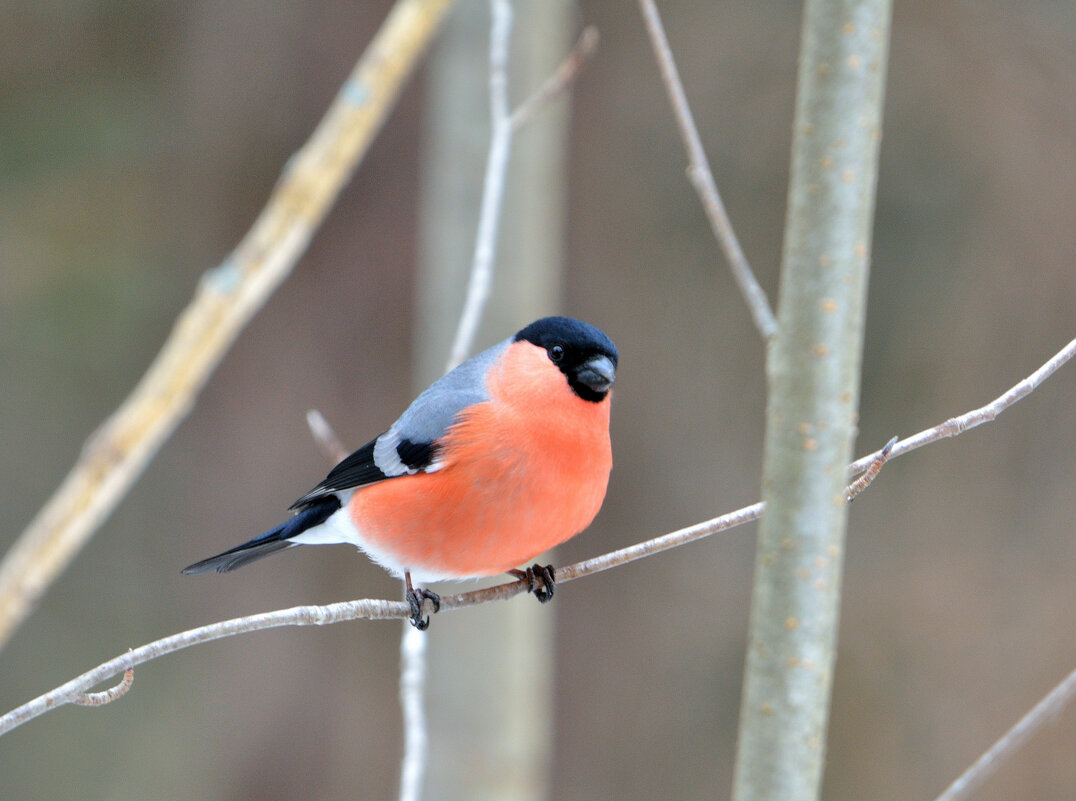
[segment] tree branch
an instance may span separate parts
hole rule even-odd
[[[575,47],[547,80],[529,97],[513,111],[509,105],[507,68],[512,16],[511,3],[506,0],[492,0],[493,28],[491,32],[490,74],[491,139],[488,154],[475,250],[465,303],[450,354],[448,369],[452,369],[466,358],[478,329],[482,312],[490,293],[506,176],[514,133],[525,125],[541,107],[572,84],[586,60],[596,50],[599,38],[598,30],[591,25],[584,29]]]
[[[552,208],[559,183],[555,167],[563,121],[556,115],[525,141],[516,138],[523,127],[550,109],[552,99],[571,85],[598,37],[592,28],[584,32],[573,49],[562,42],[569,15],[567,2],[509,4],[498,0],[474,4],[451,21],[434,66],[441,70],[432,87],[428,150],[431,160],[423,206],[424,262],[422,346],[428,355],[420,361],[419,378],[428,379],[443,367],[434,357],[436,340],[449,325],[458,330],[445,370],[471,354],[487,306],[502,322],[549,312],[555,301],[558,213]],[[552,620],[537,605],[521,604],[503,608],[487,621],[504,637],[504,648],[486,662],[482,678],[470,674],[430,700],[428,713],[422,708],[421,655],[437,664],[441,674],[463,668],[459,637],[477,639],[480,635],[459,630],[462,623],[440,622],[431,637],[406,627],[401,646],[401,696],[405,722],[405,753],[418,753],[426,737],[419,734],[418,717],[428,715],[431,741],[446,740],[431,752],[426,784],[446,799],[480,796],[540,796],[552,734],[547,689],[550,660],[542,645],[551,632]],[[502,749],[502,759],[481,767],[460,765],[451,741],[462,724],[477,737],[472,747]],[[473,114],[491,118],[484,154],[458,117],[460,102]],[[417,798],[418,772],[404,755],[400,801]],[[509,115],[509,83],[539,86]],[[479,208],[478,232],[469,246],[459,233],[468,229],[467,208]],[[517,642],[542,652],[522,662],[512,657]],[[460,319],[449,321],[451,298],[465,289]],[[511,207],[524,215],[512,222],[503,218]],[[527,232],[542,234],[521,252],[521,242],[533,239]],[[480,31],[485,20],[493,22],[485,40]],[[523,719],[528,721],[525,736],[517,736]],[[488,94],[481,94],[482,77],[488,79]],[[524,180],[536,171],[542,175],[537,182]],[[459,153],[459,158],[443,159],[444,152]],[[483,693],[477,702],[467,694],[476,691]],[[509,26],[520,32],[509,41]],[[474,200],[460,208],[460,197]]]
[[[935,801],[961,801],[973,792],[1040,729],[1057,715],[1076,695],[1076,671],[1073,671],[1025,715],[942,793]],[[1008,390],[989,404],[919,433],[902,442],[901,454],[942,439],[957,436],[974,427],[994,420],[1005,410],[1032,392],[1076,354],[1076,339],[1073,339],[1034,373]],[[863,460],[858,460],[850,469],[856,470]]]
[[[132,688],[134,677],[134,668],[127,668],[120,682],[114,686],[102,692],[84,693],[76,696],[72,699],[72,703],[82,706],[101,706],[112,702],[124,696]]]
[[[842,471],[850,460],[855,439],[880,133],[889,36],[890,0],[808,0],[804,5],[797,84],[791,166],[778,304],[778,334],[768,343],[766,367],[769,388],[761,490],[766,507],[757,542],[748,642],[732,793],[733,801],[815,801],[819,795],[824,766],[848,512]]]
[[[192,646],[224,638],[276,627],[322,625],[355,620],[404,620],[410,617],[410,607],[402,601],[360,599],[321,606],[307,605],[222,621],[193,629],[151,642],[108,661],[0,717],[0,736],[45,712],[81,698],[87,690],[119,673],[149,661]],[[655,554],[752,521],[761,516],[762,504],[755,505],[641,543],[555,570],[555,582],[562,584]],[[508,599],[530,590],[525,581],[514,581],[487,588],[458,594],[441,596],[440,613]]]
[[[345,447],[333,428],[319,410],[312,409],[307,412],[306,418],[308,426],[315,441],[322,449],[334,464],[343,460],[349,455],[349,450]]]
[[[1031,375],[1026,378],[989,403],[897,442],[892,449],[891,458],[897,457],[928,444],[947,438],[952,438],[980,425],[994,421],[1001,413],[1032,392],[1076,354],[1076,339],[1073,339]],[[876,452],[860,458],[849,467],[849,477],[862,473],[880,453]]]
[[[1011,756],[1048,722],[1054,719],[1076,695],[1076,670],[1074,670],[1023,717],[939,796],[935,801],[964,801]]]
[[[587,26],[582,32],[574,48],[553,73],[535,92],[515,109],[511,115],[511,125],[517,130],[524,126],[539,109],[569,87],[574,81],[589,57],[596,51],[600,37],[598,30],[595,26]]]
[[[182,632],[144,645],[112,659],[6,714],[0,720],[0,735],[27,721],[63,704],[71,703],[91,688],[115,675],[162,656],[194,645],[240,634],[283,626],[327,625],[345,620],[366,619],[400,619],[410,614],[405,603],[374,600],[358,600],[322,606],[302,606],[223,621]]]
[[[54,708],[69,703],[77,703],[88,689],[118,673],[173,652],[206,642],[275,627],[321,625],[360,619],[374,620],[407,619],[411,615],[409,606],[403,602],[364,599],[319,606],[301,606],[218,622],[167,637],[128,651],[0,717],[0,735]],[[734,528],[759,518],[763,508],[761,502],[753,505],[667,534],[659,537],[554,570],[556,583],[562,584],[600,572]],[[440,613],[496,601],[502,601],[530,590],[525,581],[515,581],[475,591],[441,596]]]
[[[290,272],[382,124],[403,85],[453,0],[399,0],[344,84],[310,139],[288,162],[268,202],[249,232],[221,265],[205,273],[190,304],[179,317],[164,347],[131,395],[89,440],[71,472],[18,539],[0,566],[0,647],[31,611],[48,586],[116,506],[172,431],[193,407],[197,394],[243,327]]]
[[[153,659],[200,643],[265,629],[286,626],[326,625],[347,620],[367,619],[372,620],[404,619],[410,616],[410,608],[404,602],[364,599],[319,606],[302,606],[223,621],[176,634],[129,651],[24,704],[0,717],[0,736],[49,710],[68,703],[98,684],[121,672]],[[612,568],[731,529],[760,518],[764,508],[762,502],[649,540],[557,569],[554,580],[561,584]],[[510,598],[529,589],[524,582],[517,581],[465,593],[441,596],[442,612]],[[1076,340],[1073,340],[1033,374],[1019,383],[985,409],[1009,397],[1004,408],[1026,397],[1076,353]],[[892,459],[912,449],[900,445],[915,437],[894,444],[887,459]],[[883,447],[860,472],[871,469],[871,464],[882,458]],[[972,426],[964,426],[955,436]],[[975,410],[968,415],[975,415],[982,410]]]
[[[401,636],[400,650],[401,664],[399,692],[404,732],[404,746],[401,760],[400,801],[419,801],[428,757],[428,729],[425,705],[425,694],[427,670],[427,639],[424,633],[413,626],[407,624]]]
[[[687,175],[699,197],[715,235],[761,335],[767,342],[777,332],[777,323],[765,293],[759,284],[741,247],[719,193],[707,158],[654,0],[639,0],[642,13],[689,159]]]
[[[513,132],[513,127],[509,103],[507,70],[512,19],[512,8],[509,0],[491,0],[492,23],[490,41],[490,93],[491,133],[473,263],[466,298],[450,353],[448,369],[452,369],[465,359],[473,343],[492,284],[493,268]]]
[[[464,360],[471,349],[492,288],[496,249],[513,134],[509,102],[508,71],[513,12],[510,0],[490,0],[489,88],[491,130],[474,254],[467,292],[445,371],[450,371]],[[401,667],[399,692],[404,728],[404,749],[401,761],[400,801],[419,801],[428,759],[428,726],[425,705],[428,640],[416,626],[405,626],[401,636]]]
[[[348,620],[401,620],[410,617],[410,608],[402,601],[358,600],[320,606],[300,606],[214,623],[157,640],[108,661],[0,717],[0,736],[59,706],[70,703],[95,685],[135,666],[191,646],[235,635],[287,626],[323,626]],[[757,503],[652,539],[559,568],[555,572],[556,584],[562,584],[702,539],[762,517],[763,504]],[[1076,354],[1075,338],[1034,373],[985,408],[993,407],[1007,397],[1005,408],[1028,396]],[[507,584],[441,597],[441,612],[497,601],[505,601],[528,590],[524,581],[512,581]],[[1065,680],[1064,695],[1055,690],[1047,697],[1052,705],[1069,698],[1074,688],[1069,686],[1071,677]],[[910,451],[899,442],[890,449],[889,460]],[[859,472],[869,468],[881,457],[882,448]],[[1045,718],[1035,717],[1027,733],[1040,726]],[[974,426],[964,426],[954,437]],[[967,413],[976,415],[981,408]],[[1010,747],[1001,751],[1007,755]]]

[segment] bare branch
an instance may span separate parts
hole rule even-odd
[[[493,262],[495,254],[513,131],[509,105],[507,67],[512,18],[512,8],[509,0],[491,0],[492,22],[490,49],[491,137],[485,176],[474,258],[465,303],[450,353],[448,369],[452,369],[465,359],[472,345],[491,288],[493,275]]]
[[[490,49],[491,134],[475,250],[465,303],[451,351],[447,369],[452,369],[464,360],[471,348],[492,283],[493,270],[508,163],[511,151],[513,133],[524,125],[550,99],[570,85],[585,61],[596,49],[599,37],[597,30],[591,26],[585,29],[573,50],[539,89],[512,113],[509,106],[507,69],[512,18],[511,3],[506,0],[491,0],[493,18]]]
[[[401,670],[399,691],[403,716],[405,741],[401,763],[401,774],[400,801],[418,801],[421,797],[421,789],[425,771],[428,738],[424,702],[427,638],[413,626],[407,625],[404,629],[401,639]],[[307,414],[307,421],[313,437],[334,463],[346,458],[348,451],[338,437],[331,425],[318,410],[310,410]]]
[[[895,458],[926,445],[942,439],[955,437],[970,429],[994,420],[1005,410],[1032,392],[1076,354],[1076,339],[1073,339],[1031,375],[1018,383],[988,404],[956,417],[897,442],[891,449],[890,458]],[[882,453],[878,451],[854,462],[849,468],[849,476],[854,476],[864,471]]]
[[[788,196],[778,303],[779,334],[768,343],[766,362],[768,388],[762,478],[766,514],[759,527],[732,794],[733,801],[818,801],[823,773],[848,515],[842,470],[850,460],[855,434],[882,112],[889,41],[891,0],[806,0],[803,9]]]
[[[101,706],[112,702],[124,696],[133,685],[134,675],[134,668],[128,668],[124,673],[122,680],[114,686],[104,691],[80,694],[72,699],[72,703],[83,706]]]
[[[70,473],[16,542],[0,566],[0,646],[31,611],[43,593],[121,499],[169,435],[192,408],[197,395],[231,343],[270,294],[286,278],[379,129],[405,81],[451,5],[451,0],[399,0],[303,148],[289,160],[265,208],[234,252],[217,267],[205,273],[190,304],[179,317],[167,342],[135,390],[89,441]]]
[[[1076,694],[1076,670],[1074,670],[985,752],[935,800],[938,801],[960,801],[967,798],[1040,729],[1062,711]],[[911,437],[901,443],[899,455],[944,438],[955,437],[974,427],[994,420],[1005,410],[1032,392],[1076,354],[1076,339],[1073,339],[1039,369],[990,403]],[[852,464],[850,470],[857,471],[864,459]]]
[[[90,688],[121,672],[160,657],[201,643],[276,627],[322,625],[354,620],[404,620],[410,617],[410,607],[402,601],[361,599],[320,606],[301,606],[218,622],[176,634],[144,645],[106,662],[0,717],[0,736],[49,710],[75,701]],[[555,576],[557,583],[564,583],[654,554],[757,519],[761,513],[761,503],[627,548],[556,570]],[[507,599],[529,590],[525,581],[515,581],[479,590],[441,597],[440,613]]]
[[[514,129],[518,130],[543,106],[573,83],[588,58],[596,51],[600,38],[598,30],[595,26],[587,26],[582,32],[574,48],[537,91],[515,109],[511,116],[511,122]]]
[[[0,717],[0,735],[54,708],[72,702],[92,687],[121,672],[153,659],[200,643],[265,629],[286,626],[326,625],[347,620],[401,620],[410,617],[410,609],[405,602],[364,599],[319,606],[302,606],[219,622],[170,636],[129,651],[83,674]],[[761,502],[653,539],[557,569],[554,578],[562,584],[698,540],[760,518],[764,508]],[[479,590],[441,597],[441,612],[507,599],[527,591],[526,581],[515,581]],[[1033,374],[998,399],[1014,398],[1004,404],[1004,408],[1027,396],[1072,356],[1076,348],[1076,339]],[[1071,695],[1070,678],[1065,681],[1065,691],[1050,693],[1051,705]],[[900,455],[894,445],[888,459]]]
[[[159,657],[194,645],[240,634],[283,626],[327,625],[345,620],[366,619],[401,619],[410,613],[405,603],[374,600],[358,600],[322,606],[302,606],[223,621],[182,632],[144,645],[112,659],[0,717],[0,735],[58,706],[73,702],[91,688],[117,674]]]
[[[757,327],[764,340],[768,340],[777,332],[777,323],[765,293],[758,282],[741,247],[715,183],[657,8],[653,0],[639,0],[641,9],[662,76],[689,158],[688,177],[699,196],[712,228],[747,304]]]
[[[519,109],[510,114],[508,87],[511,33],[513,4],[500,0],[491,0],[490,11],[491,24],[488,55],[490,130],[477,231],[463,306],[446,370],[460,363],[470,353],[502,259],[497,250],[514,134],[546,108],[550,99],[569,85],[597,40],[595,31],[585,32],[575,50]],[[438,646],[412,627],[405,627],[401,649],[400,693],[405,728],[400,799],[417,800],[426,770],[426,713],[423,702],[426,648],[436,653]],[[445,275],[456,242],[444,227],[454,215],[451,196],[441,191],[431,191],[430,217],[426,220],[432,241],[451,245],[448,255],[435,245],[429,273]],[[539,706],[540,681],[496,702],[495,697],[503,694],[491,689],[480,705],[469,705],[467,714],[477,723],[484,707],[506,710],[509,706],[524,714]],[[540,770],[542,747],[521,745],[513,749],[515,776]],[[529,660],[525,669],[503,656],[500,662],[489,666],[498,678],[512,676],[511,684],[518,682],[522,670],[540,670],[541,660]],[[463,15],[449,26],[449,47],[474,51],[474,27],[465,33],[461,26]],[[547,214],[540,199],[557,184],[543,180],[541,190],[527,200],[536,216],[523,227],[538,225]],[[466,184],[462,165],[437,162],[433,186],[439,186],[438,176]],[[468,775],[471,790],[480,785],[506,790],[502,779],[493,771]],[[561,8],[538,10],[537,5],[523,16],[533,15],[537,24],[555,29],[554,21],[565,13]],[[498,726],[488,724],[494,719],[507,723],[511,716],[505,711],[481,723],[482,736],[492,745],[499,743]],[[497,616],[500,627],[509,627],[511,619],[537,617],[542,613],[528,605],[514,612],[508,610]],[[538,269],[538,262],[532,258],[513,261],[507,279]],[[516,311],[543,305],[538,293],[526,298],[511,293]],[[533,40],[525,47],[530,51],[549,51],[553,39],[543,36],[544,46],[532,39],[538,29],[521,31]],[[430,780],[445,780],[449,761],[434,759]],[[543,742],[546,728],[539,717],[532,715],[532,743]],[[444,308],[434,312],[426,328],[432,335],[444,322]],[[527,283],[532,291],[551,284],[543,278]],[[438,708],[432,709],[433,730],[450,722],[439,723]],[[431,130],[437,140],[447,133],[436,123]],[[467,61],[470,77],[483,66]],[[451,699],[438,698],[434,706],[451,705]],[[530,146],[548,141],[544,132]],[[538,247],[538,254],[550,247],[548,242]],[[542,149],[543,159],[553,151]],[[462,90],[473,98],[473,89]],[[458,96],[459,90],[453,89],[450,96]],[[435,106],[444,110],[443,101]]]
[[[446,373],[463,361],[471,349],[492,288],[494,262],[514,127],[509,107],[508,66],[513,13],[510,0],[490,0],[491,20],[489,62],[491,133],[473,261],[464,304],[446,368]],[[405,626],[401,639],[401,672],[399,689],[404,728],[404,751],[401,762],[400,801],[419,801],[428,757],[428,729],[425,703],[427,639],[417,627]]]
[[[317,443],[334,463],[339,462],[347,457],[349,451],[343,444],[330,424],[319,410],[313,409],[307,412],[307,423],[313,437]]]
[[[899,437],[893,437],[887,443],[876,455],[862,475],[848,486],[845,499],[850,502],[871,485],[891,455],[893,447],[898,441]]]
[[[1012,755],[1030,739],[1032,735],[1057,716],[1076,695],[1076,670],[1074,670],[1024,716],[938,797],[935,801],[960,801],[967,798]]]
[[[89,688],[124,670],[184,648],[222,638],[282,626],[324,625],[349,620],[381,620],[410,618],[410,607],[404,602],[364,599],[319,606],[302,606],[246,617],[232,619],[190,630],[148,644],[117,657],[0,717],[0,735],[55,707],[72,702]],[[757,519],[761,516],[763,504],[757,504],[628,547],[557,569],[555,573],[556,583],[562,584],[701,539]],[[526,581],[514,581],[487,588],[458,594],[441,596],[440,613],[496,601],[502,601],[529,590]],[[415,701],[413,695],[405,695],[402,685],[401,694],[407,706]],[[411,657],[405,657],[405,664],[414,667]],[[405,637],[402,649],[409,647]],[[409,733],[419,731],[408,726]]]
[[[404,751],[401,763],[400,801],[419,801],[426,768],[428,749],[428,729],[424,701],[426,683],[428,638],[414,626],[406,625],[401,638],[401,669],[399,690],[404,726]]]

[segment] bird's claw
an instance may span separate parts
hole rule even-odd
[[[512,570],[508,572],[527,583],[529,593],[533,593],[540,603],[546,603],[553,598],[555,590],[555,583],[554,566],[535,564],[523,570]]]
[[[406,592],[406,600],[410,608],[409,622],[417,629],[421,631],[428,629],[430,622],[430,615],[423,615],[425,602],[429,600],[433,614],[440,610],[440,597],[437,593],[424,588],[414,589],[409,587]]]

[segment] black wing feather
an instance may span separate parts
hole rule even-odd
[[[290,510],[302,509],[317,500],[335,492],[364,486],[382,481],[393,477],[383,472],[374,461],[374,450],[378,439],[374,439],[347,457],[332,469],[326,478],[314,488],[291,505]],[[397,447],[397,453],[402,463],[413,471],[421,470],[431,464],[436,453],[435,443],[413,442],[404,438]]]
[[[347,457],[334,467],[325,479],[289,507],[290,510],[301,509],[316,500],[337,491],[368,485],[389,478],[374,462],[374,448],[377,441],[376,438]]]
[[[415,442],[405,438],[396,446],[396,451],[402,463],[412,470],[417,471],[424,469],[433,462],[437,447],[435,443],[425,442]]]

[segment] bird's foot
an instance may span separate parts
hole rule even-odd
[[[533,593],[540,603],[546,603],[554,597],[555,585],[554,566],[535,564],[523,570],[515,569],[507,571],[528,585],[528,591]]]
[[[406,594],[406,599],[411,611],[409,621],[417,630],[424,631],[430,626],[430,614],[424,614],[425,601],[430,601],[432,613],[438,612],[440,608],[440,596],[433,591],[423,588],[416,589],[409,589]]]
[[[440,611],[440,596],[433,591],[423,588],[414,589],[409,573],[405,573],[405,599],[410,608],[409,622],[417,629],[421,631],[428,629],[430,622],[430,614],[424,614],[425,602],[429,601],[432,614]]]

